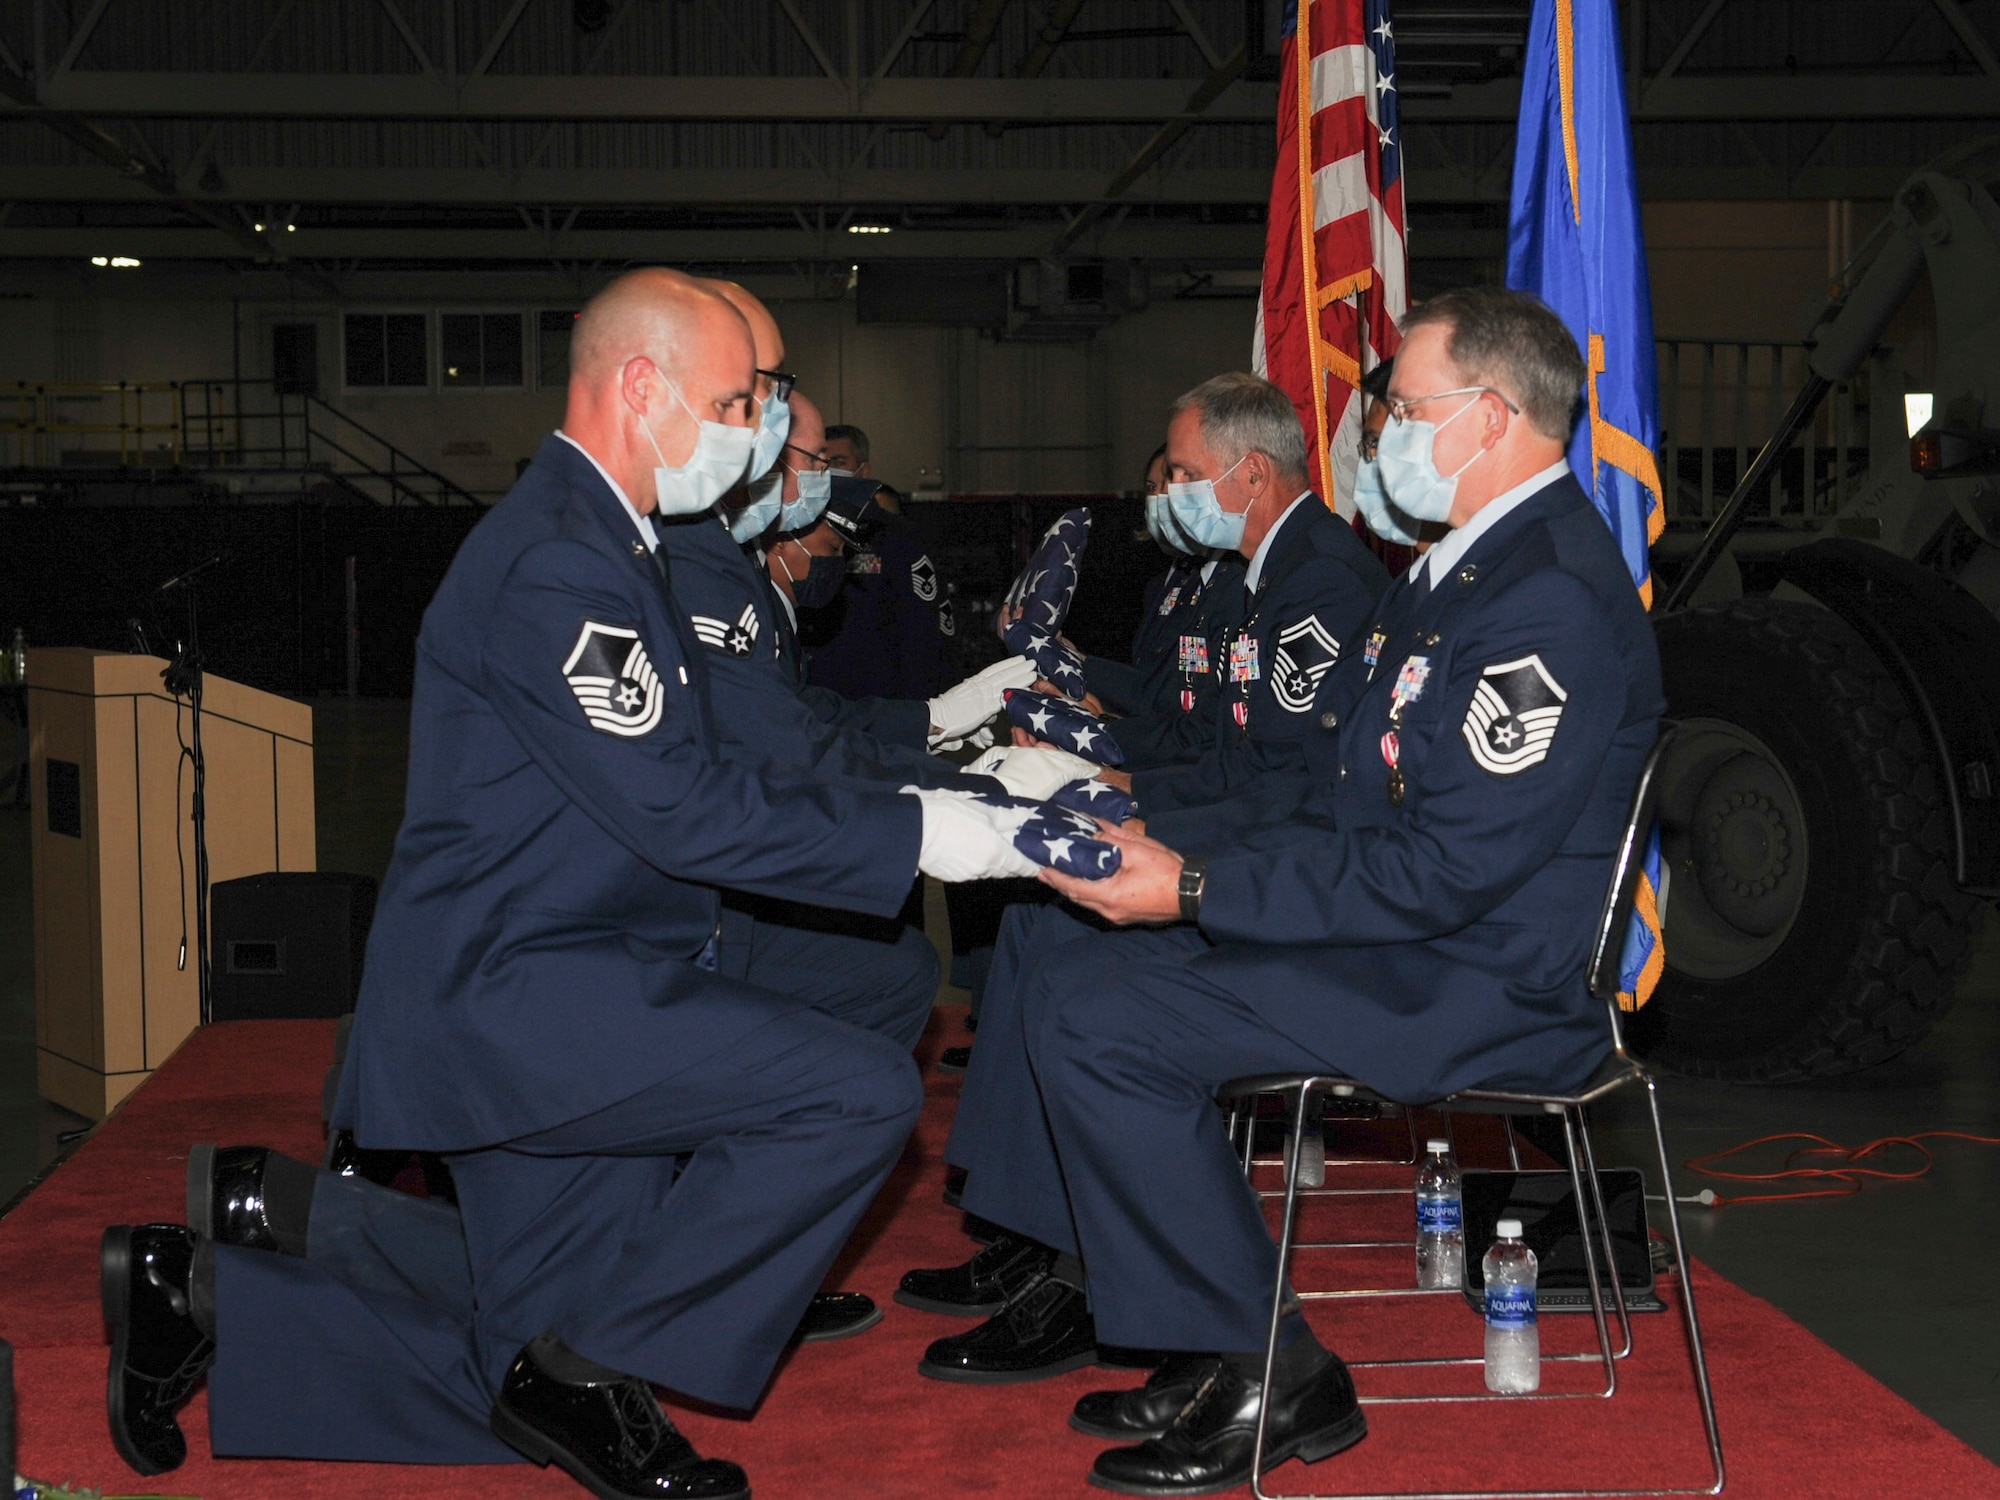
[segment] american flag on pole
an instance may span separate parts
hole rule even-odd
[[[1320,492],[1343,516],[1353,516],[1352,482],[1359,455],[1362,374],[1394,353],[1400,341],[1397,323],[1407,308],[1404,204],[1390,0],[1288,0],[1281,59],[1277,133],[1279,149],[1269,208],[1262,291],[1253,350],[1253,368],[1290,394],[1306,432]]]

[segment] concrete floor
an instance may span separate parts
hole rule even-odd
[[[1752,1293],[1766,1298],[1989,1457],[2000,1460],[2000,1287],[1988,1273],[1987,1253],[2000,1239],[2000,1149],[1941,1141],[1935,1170],[1919,1182],[1874,1185],[1850,1199],[1683,1209],[1691,1252]],[[1808,1087],[1753,1089],[1669,1079],[1661,1087],[1678,1193],[1693,1193],[1705,1182],[1678,1163],[1768,1133],[1802,1130],[1853,1145],[1883,1135],[1945,1129],[2000,1136],[2000,921],[1989,925],[1951,1016],[1900,1059],[1859,1075]],[[401,813],[408,712],[406,703],[335,699],[316,702],[319,868],[383,874]],[[35,1098],[27,813],[0,811],[0,1203],[58,1151],[57,1132],[82,1122]],[[1650,1142],[1636,1098],[1607,1105],[1598,1121],[1605,1161],[1648,1162]],[[929,906],[934,941],[942,935],[942,902]]]

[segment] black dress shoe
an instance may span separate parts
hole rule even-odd
[[[1073,1429],[1094,1436],[1127,1442],[1162,1436],[1218,1362],[1220,1356],[1192,1353],[1173,1353],[1155,1369],[1141,1388],[1090,1392],[1078,1400],[1068,1421]]]
[[[524,1348],[507,1372],[488,1424],[497,1437],[538,1465],[557,1464],[593,1494],[605,1500],[748,1500],[750,1490],[744,1470],[728,1460],[702,1458],[669,1420],[647,1383],[631,1377],[601,1382],[558,1381],[543,1368],[529,1348]]]
[[[214,1360],[214,1342],[192,1319],[191,1273],[197,1237],[193,1230],[178,1225],[110,1226],[103,1235],[100,1258],[103,1313],[113,1332],[107,1395],[110,1435],[120,1456],[140,1475],[156,1475],[177,1468],[186,1458],[186,1443],[175,1416],[179,1407],[194,1390]]]
[[[942,1194],[944,1204],[955,1209],[961,1206],[963,1192],[969,1177],[969,1169],[947,1165]]]
[[[330,1136],[323,1169],[341,1176],[358,1176],[382,1186],[391,1186],[409,1161],[412,1153],[404,1151],[361,1148],[356,1141],[351,1130],[337,1130]]]
[[[918,1367],[920,1373],[932,1379],[970,1383],[1020,1383],[1047,1378],[1096,1363],[1095,1329],[1084,1292],[1043,1272],[1026,1285],[992,1318],[966,1333],[933,1341]]]
[[[1022,1288],[1047,1272],[1057,1255],[1053,1249],[1004,1230],[963,1265],[948,1268],[911,1270],[902,1277],[894,1301],[925,1311],[964,1316],[984,1317],[999,1311]]]
[[[968,1069],[971,1052],[970,1045],[944,1048],[938,1057],[937,1066],[940,1071],[954,1073],[963,1073]]]
[[[187,1179],[187,1221],[196,1233],[226,1245],[282,1253],[300,1254],[292,1234],[281,1235],[272,1222],[264,1192],[265,1165],[271,1153],[266,1148],[245,1146],[221,1147],[211,1144],[196,1144],[190,1151]]]
[[[1125,1494],[1145,1496],[1193,1496],[1229,1490],[1250,1481],[1261,1383],[1244,1375],[1228,1360],[1218,1360],[1162,1436],[1100,1454],[1088,1478],[1093,1485]],[[1366,1423],[1347,1370],[1337,1356],[1329,1355],[1325,1367],[1292,1388],[1275,1390],[1267,1423],[1264,1472],[1295,1456],[1313,1463],[1343,1450],[1366,1436]]]
[[[795,1343],[839,1340],[854,1336],[874,1326],[882,1320],[883,1313],[869,1296],[853,1292],[816,1293],[792,1338]]]

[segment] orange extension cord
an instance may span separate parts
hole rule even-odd
[[[1689,1169],[1709,1177],[1734,1182],[1824,1181],[1836,1185],[1783,1192],[1722,1195],[1706,1189],[1695,1199],[1709,1206],[1848,1196],[1861,1191],[1866,1180],[1911,1181],[1926,1175],[1934,1164],[1934,1157],[1924,1140],[1948,1139],[2000,1147],[2000,1138],[1948,1130],[1938,1130],[1883,1137],[1855,1147],[1844,1146],[1820,1136],[1806,1133],[1783,1133],[1764,1136],[1683,1163]],[[1787,1151],[1780,1169],[1764,1172],[1729,1171],[1714,1165],[1754,1148],[1777,1141],[1803,1141],[1813,1143]],[[1865,1160],[1896,1148],[1908,1148],[1922,1159],[1906,1170],[1864,1165]],[[1802,1158],[1831,1157],[1836,1161],[1825,1165],[1799,1164]]]

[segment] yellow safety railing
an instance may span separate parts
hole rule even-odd
[[[164,448],[175,466],[181,463],[184,426],[183,392],[179,384],[168,382],[27,382],[0,383],[0,438],[4,436],[12,463],[22,466],[55,466],[65,451],[111,452],[109,443],[99,448],[90,438],[115,437],[119,466],[142,463]],[[84,440],[70,449],[61,440],[70,436]],[[164,434],[165,442],[149,446],[148,437]]]

